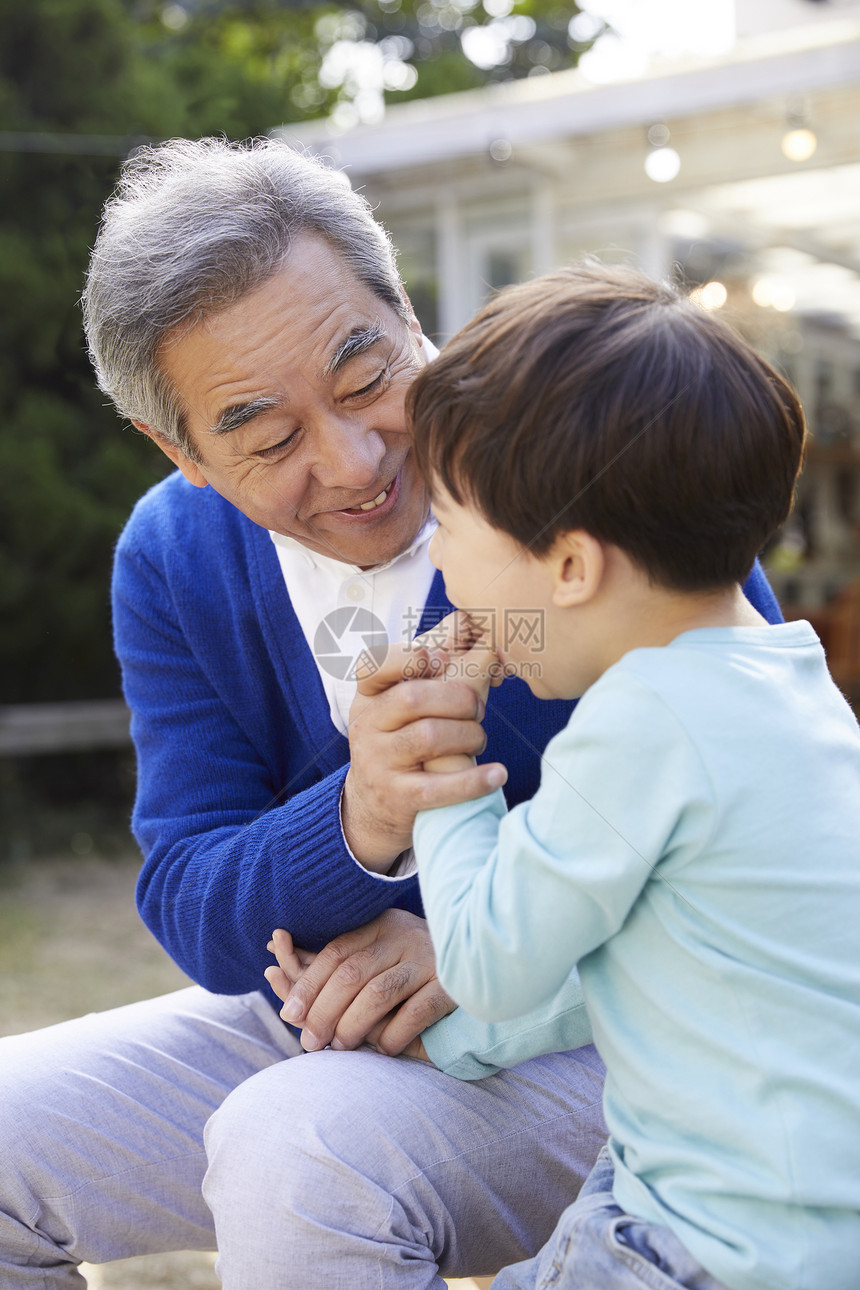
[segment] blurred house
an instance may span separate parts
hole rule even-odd
[[[802,395],[814,436],[796,514],[770,558],[771,574],[786,606],[816,616],[827,635],[827,605],[860,575],[860,0],[737,0],[734,45],[712,55],[653,61],[642,74],[603,84],[587,77],[587,66],[390,108],[381,121],[339,132],[329,120],[279,130],[288,140],[329,156],[366,192],[399,249],[401,270],[426,333],[444,342],[497,287],[540,273],[584,253],[638,264],[654,274],[681,276],[707,308],[719,309],[793,380]],[[860,685],[860,623],[856,636],[846,635],[849,670]]]

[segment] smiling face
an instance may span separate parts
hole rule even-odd
[[[209,485],[260,526],[294,538],[314,551],[367,568],[386,562],[411,544],[427,516],[430,501],[412,456],[403,403],[413,377],[426,360],[416,320],[407,323],[357,279],[342,257],[319,235],[305,234],[295,239],[284,266],[261,287],[164,344],[159,361],[186,408],[188,428],[202,460],[193,464],[181,451],[144,427],[194,485]]]

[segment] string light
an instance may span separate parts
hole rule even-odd
[[[690,294],[690,299],[707,311],[713,311],[722,308],[726,303],[728,296],[727,289],[723,283],[717,280],[713,280],[693,290]]]
[[[681,167],[681,159],[676,150],[669,146],[670,129],[664,123],[654,123],[647,129],[646,136],[651,150],[646,154],[644,165],[646,173],[651,180],[657,183],[668,183],[676,177]]]
[[[651,180],[658,183],[664,183],[669,182],[675,178],[681,169],[681,159],[676,150],[670,147],[661,147],[653,150],[646,155],[644,166],[646,173]]]
[[[817,138],[814,132],[807,127],[795,127],[786,132],[781,141],[781,150],[787,159],[794,162],[801,162],[809,159],[817,149]]]
[[[818,140],[813,130],[809,127],[806,103],[802,97],[795,97],[788,102],[786,119],[787,129],[781,140],[781,149],[785,157],[792,162],[802,162],[808,160],[816,151]]]
[[[751,295],[755,304],[762,308],[772,308],[780,312],[787,312],[792,309],[796,301],[796,294],[790,283],[785,280],[773,275],[763,275],[753,283]]]

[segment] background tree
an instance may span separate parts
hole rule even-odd
[[[0,155],[0,289],[5,306],[0,324],[0,521],[0,700],[7,702],[116,694],[117,674],[111,658],[107,594],[112,544],[132,500],[161,472],[157,462],[131,432],[123,433],[96,390],[84,349],[77,303],[87,251],[93,238],[101,202],[112,187],[123,138],[161,134],[184,118],[182,102],[170,79],[140,55],[134,23],[117,0],[41,0],[25,5],[1,0],[0,105],[6,147]]]

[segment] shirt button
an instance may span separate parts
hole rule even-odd
[[[359,584],[353,583],[348,586],[346,592],[347,598],[353,602],[358,602],[364,599],[365,593],[364,588]]]

